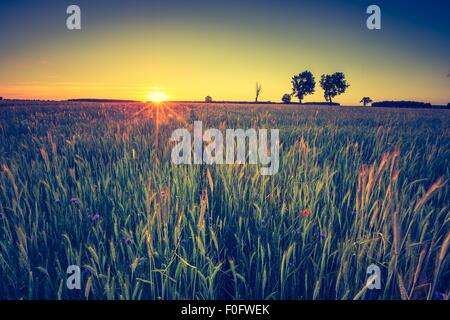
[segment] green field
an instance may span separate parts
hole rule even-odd
[[[448,256],[450,241],[450,110],[383,109],[354,107],[259,105],[172,104],[180,119],[168,118],[159,128],[157,144],[153,112],[140,112],[144,104],[44,103],[16,103],[13,107],[4,102],[0,106],[0,299],[388,299],[446,299],[450,292],[450,260]],[[275,176],[261,176],[256,165],[173,165],[170,160],[171,144],[168,139],[174,129],[192,125],[194,120],[202,120],[205,128],[280,128],[280,171]],[[68,290],[66,286],[68,265],[80,265],[82,272],[82,290]],[[381,268],[381,290],[366,290],[367,266],[375,264]]]

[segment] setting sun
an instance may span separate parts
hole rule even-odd
[[[152,92],[148,94],[147,93],[146,98],[147,100],[153,102],[163,102],[168,100],[168,95],[162,92]]]

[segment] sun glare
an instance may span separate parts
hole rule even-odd
[[[163,102],[168,100],[168,95],[162,92],[152,92],[148,94],[147,93],[146,98],[147,100],[153,102],[158,103]]]

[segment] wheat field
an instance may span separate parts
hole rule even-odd
[[[169,103],[172,114],[161,113],[157,131],[154,112],[141,103],[24,102],[1,102],[0,108],[0,299],[383,299],[448,299],[450,292],[449,246],[450,242],[450,110],[421,110],[351,107]],[[202,120],[206,128],[275,128],[280,130],[280,170],[275,176],[262,176],[255,165],[173,165],[170,160],[171,144],[168,139],[174,129],[191,126],[195,120]],[[66,268],[76,264],[82,269],[81,290],[68,290]],[[381,267],[381,290],[369,290],[367,286],[367,267],[372,264]]]

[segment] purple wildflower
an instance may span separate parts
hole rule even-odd
[[[266,226],[266,221],[264,218],[261,220],[261,224],[264,229]]]
[[[98,222],[100,220],[101,216],[97,213],[91,217],[91,220],[94,222]]]
[[[70,203],[73,205],[78,205],[78,203],[79,203],[77,198],[73,197],[70,199]]]

